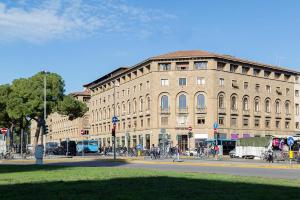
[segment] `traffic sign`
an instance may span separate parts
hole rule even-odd
[[[1,128],[1,133],[5,135],[7,132],[8,131],[7,128]]]
[[[188,129],[189,133],[190,132],[192,131],[192,127],[190,126]]]
[[[213,126],[214,129],[218,129],[219,126],[217,122],[215,122]]]
[[[214,133],[217,133],[218,132],[217,128],[214,128]]]
[[[118,122],[118,118],[115,116],[112,117],[112,122],[114,123]]]
[[[287,138],[287,142],[290,147],[294,144],[294,140],[293,137],[290,136]]]

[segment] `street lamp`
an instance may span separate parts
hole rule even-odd
[[[113,124],[112,135],[113,142],[113,146],[114,160],[116,160],[116,134],[115,136],[116,132],[116,123],[118,120],[116,116],[116,96],[115,98],[116,92],[116,87],[119,87],[119,84],[114,81],[114,89],[113,93],[114,103],[114,115],[112,120]]]

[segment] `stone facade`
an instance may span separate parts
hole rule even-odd
[[[117,146],[135,146],[139,143],[148,149],[152,143],[156,145],[165,137],[169,138],[174,146],[179,143],[182,149],[186,149],[188,145],[188,127],[192,127],[192,138],[190,138],[190,144],[193,148],[199,139],[213,139],[217,136],[213,129],[213,124],[218,122],[218,137],[224,139],[272,135],[290,135],[295,133],[295,104],[296,98],[294,92],[296,86],[295,80],[299,73],[295,71],[236,58],[231,56],[214,54],[202,51],[180,51],[150,58],[130,68],[122,67],[84,86],[91,90],[90,107],[89,111],[91,128],[90,133],[90,138],[99,140],[102,145],[111,145],[111,132],[112,126],[111,119],[114,114],[118,117],[119,121],[116,126]]]

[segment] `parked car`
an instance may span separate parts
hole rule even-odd
[[[58,147],[58,143],[56,142],[47,142],[45,146],[45,151],[46,155],[57,155],[58,153],[57,149]]]

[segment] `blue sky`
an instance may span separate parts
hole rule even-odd
[[[9,83],[16,78],[30,76],[42,70],[46,70],[58,73],[63,77],[66,83],[66,92],[81,91],[83,84],[90,82],[119,66],[131,66],[149,57],[172,51],[201,49],[217,53],[226,54],[270,64],[280,65],[293,69],[300,70],[300,1],[294,0],[253,0],[249,1],[233,0],[184,0],[71,0],[0,0],[0,70],[1,75],[0,84]]]

